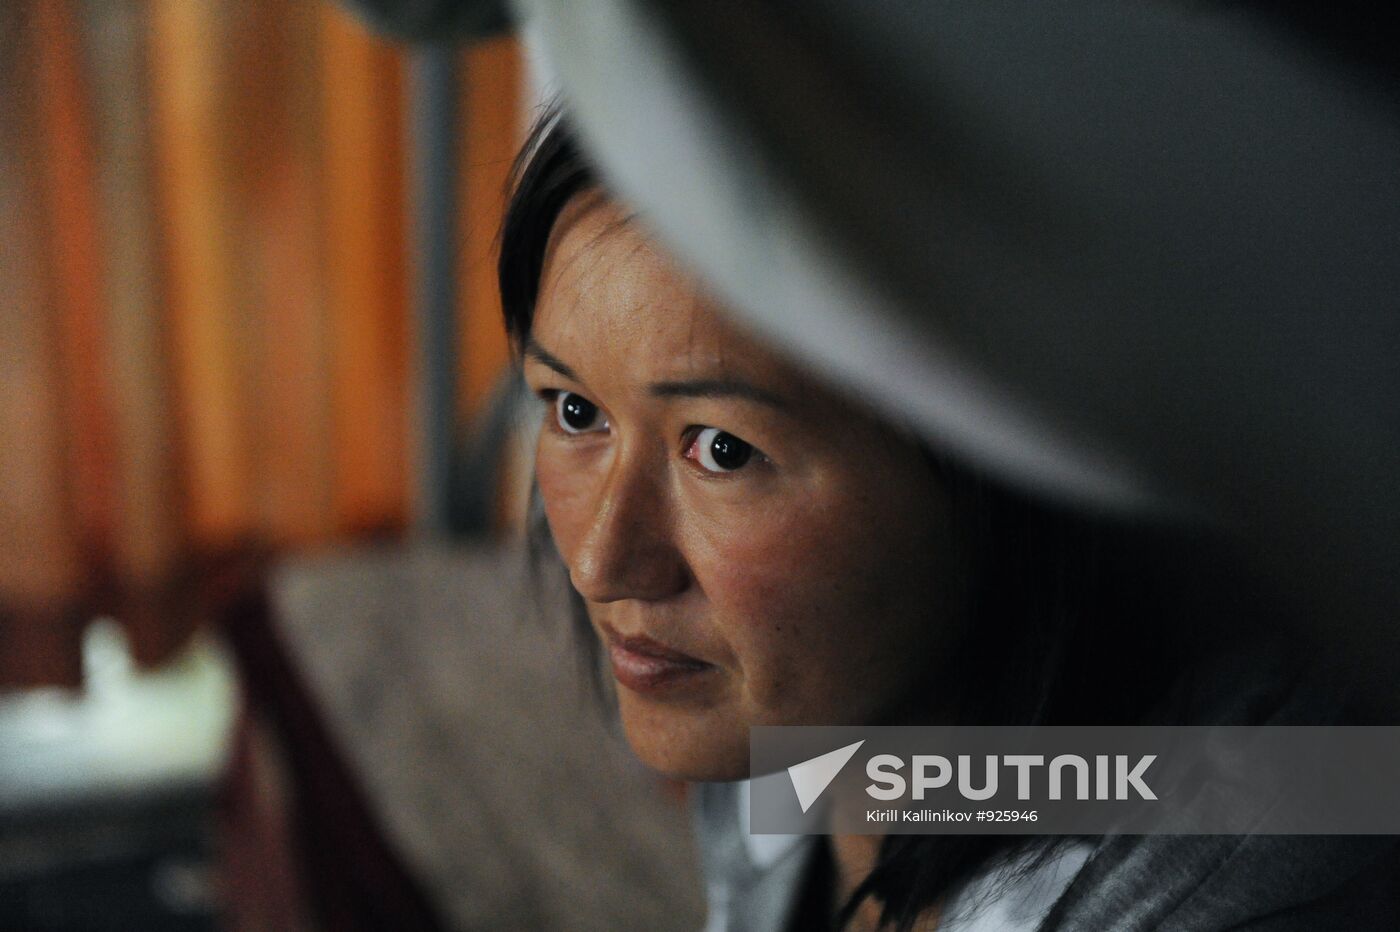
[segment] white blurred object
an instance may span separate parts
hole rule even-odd
[[[226,759],[238,695],[231,663],[216,643],[198,636],[179,656],[156,671],[136,671],[121,626],[110,619],[96,619],[85,632],[83,646],[84,689],[77,693],[51,687],[0,697],[0,810],[56,806],[139,793],[206,785],[218,777]]]

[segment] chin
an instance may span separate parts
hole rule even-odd
[[[620,694],[618,706],[625,735],[634,753],[649,768],[669,778],[691,782],[736,781],[749,778],[749,738],[747,726],[731,726],[717,710],[695,711],[661,708]]]

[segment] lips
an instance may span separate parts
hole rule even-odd
[[[715,669],[713,665],[673,649],[646,636],[620,636],[610,629],[604,628],[613,673],[620,684],[634,691],[644,693],[656,693],[679,686]]]

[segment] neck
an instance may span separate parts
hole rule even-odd
[[[857,887],[869,875],[875,864],[883,835],[830,835],[829,840],[835,870],[836,906],[838,911],[847,903]],[[862,902],[847,929],[851,932],[864,932],[877,929],[879,925],[880,904],[872,897],[867,897]]]
[[[884,839],[884,835],[852,834],[833,834],[828,837],[835,875],[836,909],[838,915],[858,886],[870,875],[877,862],[879,850]],[[865,897],[848,924],[841,932],[878,932],[880,925],[881,902],[873,897]],[[939,901],[919,915],[915,928],[921,932],[934,932],[939,925],[941,905]]]

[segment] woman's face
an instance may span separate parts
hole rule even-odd
[[[552,241],[524,362],[526,379],[546,405],[535,467],[553,538],[613,667],[623,728],[642,761],[681,779],[733,780],[748,777],[748,726],[784,724],[861,724],[910,720],[936,711],[935,695],[959,627],[947,501],[919,449],[851,403],[824,389],[730,323],[691,278],[676,269],[614,204],[581,198],[561,217]]]

